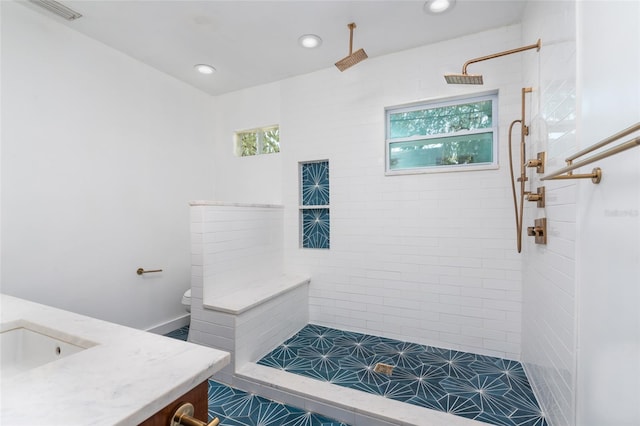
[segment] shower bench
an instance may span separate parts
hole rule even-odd
[[[248,283],[236,291],[226,295],[219,297],[214,294],[203,296],[203,306],[208,309],[227,313],[235,315],[239,315],[269,301],[293,290],[310,282],[310,277],[283,274],[279,276],[262,280],[253,281]]]
[[[284,209],[283,205],[232,203],[213,201],[192,201],[190,205],[192,254],[191,285],[192,291],[191,322],[189,341],[231,352],[231,363],[215,377],[224,383],[232,384],[236,370],[249,362],[255,362],[305,326],[309,319],[309,276],[292,274],[284,269]]]
[[[230,383],[236,370],[247,363],[256,361],[293,335],[308,323],[308,287],[311,279],[306,276],[282,274],[278,276],[254,281],[242,284],[238,290],[218,297],[214,292],[207,292],[203,295],[201,309],[192,306],[191,330],[189,340],[194,343],[202,344],[230,352],[232,355],[230,364],[219,373],[218,379]]]

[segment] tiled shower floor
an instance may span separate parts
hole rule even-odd
[[[521,364],[516,361],[427,346],[363,334],[343,331],[315,325],[308,325],[260,360],[258,364],[379,395],[392,399],[500,426],[547,426]],[[373,370],[379,362],[393,366],[392,374],[388,375]]]
[[[208,406],[209,422],[215,417],[219,417],[221,426],[348,426],[348,425],[326,417],[297,408],[263,398],[257,395],[248,393],[211,380],[208,380]],[[168,333],[164,336],[186,341],[189,330],[189,325]]]
[[[349,426],[335,420],[297,408],[269,400],[260,396],[235,389],[225,385],[209,380],[209,421],[216,417],[220,418],[220,425],[247,426]]]

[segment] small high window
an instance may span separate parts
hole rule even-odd
[[[303,248],[312,248],[329,249],[330,245],[330,229],[329,198],[330,194],[329,183],[329,162],[325,160],[300,163],[299,167],[300,177],[300,246]]]
[[[236,155],[241,157],[275,153],[280,152],[279,131],[279,126],[272,126],[268,127],[241,131],[235,133],[235,151]]]
[[[386,108],[386,175],[400,174],[497,168],[497,92],[478,96],[452,99]]]

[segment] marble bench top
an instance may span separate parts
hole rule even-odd
[[[292,275],[284,274],[276,277],[251,282],[243,285],[241,289],[222,296],[211,291],[205,291],[203,299],[203,306],[207,309],[219,311],[236,315],[240,314],[256,306],[274,298],[286,292],[307,284],[310,282],[310,278],[306,276]]]
[[[19,323],[40,326],[51,336],[67,342],[72,335],[79,341],[90,341],[96,345],[79,352],[7,378],[1,378],[0,425],[130,425],[140,423],[223,368],[230,360],[230,353],[111,323],[2,294],[0,298],[0,325],[4,331]]]

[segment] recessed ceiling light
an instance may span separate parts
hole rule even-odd
[[[298,40],[299,44],[303,47],[311,49],[314,48],[319,47],[322,43],[322,39],[318,36],[314,34],[306,34],[301,36]]]
[[[197,71],[203,74],[213,74],[216,70],[213,66],[205,64],[198,64],[193,67],[197,70]]]
[[[455,0],[427,0],[424,4],[424,11],[431,14],[439,14],[451,9],[455,3]]]

